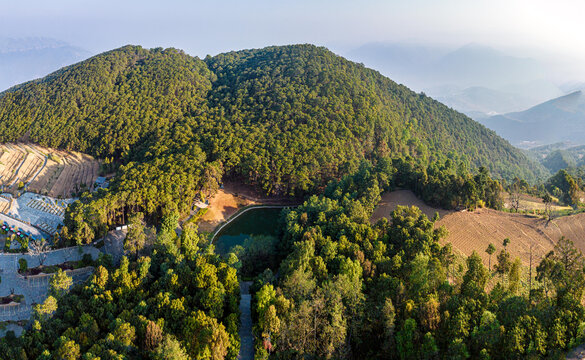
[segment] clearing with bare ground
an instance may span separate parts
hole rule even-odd
[[[442,243],[452,243],[453,247],[468,256],[476,250],[487,265],[489,256],[484,251],[491,242],[496,246],[498,252],[503,248],[502,243],[503,239],[510,238],[508,249],[513,257],[519,257],[527,266],[529,262],[531,245],[533,250],[533,263],[538,263],[545,254],[550,251],[561,236],[571,239],[581,251],[585,252],[585,213],[561,217],[550,221],[537,217],[503,212],[491,209],[479,209],[475,211],[451,211],[436,209],[425,204],[410,191],[406,190],[400,190],[384,194],[372,217],[372,223],[386,216],[399,205],[420,207],[425,214],[431,217],[438,211],[441,217],[435,226],[445,226],[449,233]],[[492,266],[495,261],[495,254],[492,258]]]
[[[214,230],[216,226],[225,221],[243,207],[256,204],[253,200],[250,200],[241,196],[237,196],[233,193],[229,192],[224,189],[220,189],[215,196],[210,199],[207,211],[201,218],[198,224],[200,230],[210,232]]]
[[[37,145],[18,143],[20,144],[6,144],[0,145],[0,184],[6,192],[15,192],[19,186],[24,186],[30,191],[48,195],[52,197],[69,197],[83,187],[91,191],[98,174],[99,162],[88,155],[45,148]]]
[[[532,210],[545,211],[545,205],[542,199],[537,197],[525,194],[521,194],[519,198],[519,210],[522,211],[534,211]],[[568,206],[561,205],[557,203],[553,203],[551,206],[551,210],[554,211],[571,210],[572,208]],[[510,194],[504,194],[504,207],[510,209],[512,201]]]
[[[198,224],[200,230],[208,232],[212,232],[217,226],[228,219],[243,207],[253,205],[278,205],[297,204],[298,202],[285,197],[268,197],[263,195],[253,187],[239,182],[225,182],[223,189],[220,189],[215,196],[210,199],[206,214],[202,216]]]

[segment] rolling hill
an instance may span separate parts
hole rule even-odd
[[[512,241],[508,247],[512,256],[520,258],[526,266],[530,262],[530,247],[532,246],[534,263],[538,263],[554,246],[560,238],[564,236],[574,242],[578,249],[585,252],[585,213],[560,217],[551,221],[547,221],[541,218],[519,214],[503,212],[491,209],[480,209],[473,211],[450,211],[434,208],[424,203],[408,190],[400,190],[384,194],[381,201],[372,216],[372,222],[388,216],[398,205],[407,206],[417,206],[431,219],[437,211],[440,215],[440,220],[436,223],[436,227],[445,226],[449,234],[442,242],[450,243],[464,255],[469,257],[475,250],[481,257],[487,267],[489,259],[485,251],[491,242],[500,250],[503,239],[508,238]],[[492,259],[492,266],[495,262],[495,255]]]
[[[117,224],[129,224],[124,253],[116,270],[108,256],[81,260],[96,270],[89,280],[65,293],[69,284],[62,270],[56,274],[47,300],[35,306],[33,332],[25,331],[21,341],[9,336],[0,345],[9,358],[150,357],[237,359],[241,341],[255,337],[259,356],[322,358],[521,358],[525,355],[556,355],[579,337],[569,329],[580,329],[585,313],[580,303],[584,280],[579,261],[563,269],[562,254],[551,256],[547,279],[555,291],[540,294],[539,303],[524,295],[519,261],[504,270],[505,285],[490,293],[485,290],[489,275],[478,255],[470,256],[466,268],[453,265],[451,249],[439,246],[440,232],[414,208],[400,212],[389,221],[370,226],[369,216],[384,190],[406,183],[436,199],[451,192],[464,194],[472,207],[502,190],[499,183],[492,180],[484,164],[499,176],[538,176],[539,168],[492,131],[423,94],[417,94],[370,69],[308,44],[232,52],[200,60],[175,49],[146,49],[130,46],[110,51],[0,94],[0,142],[20,140],[91,153],[117,174],[108,188],[85,194],[67,208],[59,245],[91,243]],[[247,181],[269,194],[306,197],[302,206],[285,209],[278,224],[280,239],[265,237],[258,252],[243,248],[225,258],[215,253],[213,243],[193,225],[193,203],[218,189],[220,181],[231,178]],[[467,236],[504,237],[503,225],[488,212],[478,214],[489,223]],[[240,279],[258,275],[253,303],[238,300]],[[254,336],[240,329],[239,308],[254,315]],[[539,350],[525,352],[532,340],[523,335],[536,328]],[[578,284],[573,295],[557,282],[559,269],[565,283]],[[269,271],[263,271],[266,258],[278,259]],[[511,247],[525,247],[527,243],[514,239]],[[180,235],[176,234],[181,216],[185,221]],[[254,264],[248,276],[246,266]]]
[[[577,144],[583,144],[585,137],[585,96],[582,91],[576,91],[567,95],[553,99],[521,112],[517,112],[494,116],[480,121],[485,125],[494,130],[500,135],[514,144],[523,145],[542,145],[568,141]]]
[[[201,60],[174,49],[146,49],[128,46],[102,54],[58,71],[44,78],[18,86],[0,95],[0,142],[11,142],[24,139],[46,146],[86,152],[97,157],[124,161],[152,159],[157,154],[192,143],[198,144],[211,161],[219,160],[226,171],[258,184],[268,192],[293,192],[320,186],[363,158],[370,156],[381,148],[395,155],[416,157],[426,162],[448,157],[467,161],[471,169],[485,164],[496,176],[535,179],[542,171],[516,149],[480,124],[428,97],[415,93],[372,70],[335,55],[326,49],[308,45],[295,45],[225,53]],[[179,130],[186,135],[179,141],[175,135]]]

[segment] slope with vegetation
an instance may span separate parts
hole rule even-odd
[[[179,238],[174,231],[177,225],[177,217],[172,215],[165,218],[158,234],[152,251],[129,251],[130,258],[123,257],[120,266],[113,267],[109,255],[101,258],[95,272],[87,282],[76,286],[70,292],[52,293],[43,303],[36,305],[31,329],[18,339],[8,336],[0,341],[0,359],[93,359],[153,359],[157,360],[218,359],[236,359],[239,351],[238,320],[239,285],[236,270],[214,254],[207,241],[199,237],[194,229],[186,229]],[[136,223],[130,236],[134,241],[145,236],[143,227]]]
[[[356,181],[363,176],[354,176],[354,187],[332,186],[333,193],[310,197],[301,207],[283,213],[282,238],[278,254],[284,259],[279,265],[258,275],[252,288],[255,293],[254,309],[257,358],[293,359],[297,358],[440,359],[487,359],[560,358],[565,350],[585,339],[585,309],[581,302],[585,287],[584,258],[569,240],[562,238],[533,271],[534,278],[527,285],[522,282],[522,267],[519,260],[513,260],[505,247],[499,253],[491,271],[484,266],[480,257],[475,251],[467,258],[465,265],[456,265],[450,245],[441,246],[440,242],[445,233],[416,208],[399,207],[388,217],[371,226],[368,219],[377,194],[366,191],[377,176],[373,175],[364,183]],[[495,284],[491,290],[485,290],[488,281]]]
[[[585,213],[556,217],[548,219],[543,216],[538,216],[529,211],[530,215],[500,211],[492,209],[478,209],[474,211],[460,211],[446,210],[427,205],[408,190],[399,190],[383,194],[380,203],[376,206],[371,219],[373,223],[384,217],[388,218],[392,212],[399,206],[416,206],[426,215],[430,218],[434,218],[435,213],[439,213],[440,217],[435,223],[435,227],[444,226],[448,233],[441,241],[442,245],[451,243],[454,249],[466,256],[470,256],[474,250],[478,252],[487,267],[490,263],[490,255],[484,251],[490,244],[494,244],[499,252],[502,248],[501,244],[504,238],[511,239],[510,244],[505,247],[512,257],[519,257],[525,266],[529,266],[531,255],[533,262],[536,262],[552,250],[558,239],[563,236],[573,241],[578,249],[585,252],[585,218]],[[494,255],[491,260],[496,260]]]
[[[86,152],[103,159],[114,168],[121,163],[120,174],[112,185],[110,204],[116,203],[117,211],[138,206],[151,216],[175,202],[182,212],[187,210],[195,188],[213,191],[222,175],[241,178],[262,188],[265,192],[301,195],[321,189],[331,179],[356,170],[360,161],[374,156],[411,157],[424,166],[448,158],[471,169],[484,165],[497,177],[534,179],[542,172],[522,154],[489,130],[468,118],[423,95],[419,95],[371,70],[337,56],[323,48],[306,45],[297,45],[227,53],[201,60],[172,49],[145,49],[129,46],[102,54],[54,73],[43,79],[18,86],[0,96],[0,142],[15,141],[24,137],[42,145]],[[162,175],[175,178],[168,187],[156,180]],[[153,200],[153,191],[159,193],[158,200]]]
[[[519,262],[502,264],[502,276],[507,280],[489,294],[483,289],[488,275],[478,255],[471,255],[465,277],[453,270],[451,250],[438,244],[444,234],[416,209],[401,209],[393,214],[392,221],[370,225],[369,219],[383,191],[408,187],[429,204],[449,208],[501,207],[503,186],[496,178],[536,178],[541,172],[522,154],[491,131],[422,94],[415,93],[370,70],[314,46],[300,45],[233,52],[200,60],[173,49],[146,50],[130,46],[108,52],[34,82],[24,84],[0,95],[0,141],[15,141],[23,137],[43,145],[84,151],[103,159],[105,169],[117,172],[109,188],[85,194],[67,210],[59,245],[84,244],[102,236],[114,225],[130,223],[124,249],[134,262],[123,260],[119,267],[98,268],[92,280],[40,314],[33,327],[21,340],[6,339],[1,346],[29,358],[90,358],[169,358],[234,359],[237,354],[237,274],[254,276],[268,266],[279,273],[278,281],[265,272],[256,285],[255,314],[260,358],[275,352],[281,358],[316,357],[354,358],[359,357],[461,357],[483,355],[501,358],[501,354],[553,354],[583,336],[577,329],[583,319],[583,310],[576,300],[583,290],[575,263],[563,263],[563,256],[550,255],[550,264],[556,271],[543,272],[543,281],[551,279],[557,287],[528,301],[519,289]],[[216,192],[223,178],[244,181],[268,193],[309,198],[299,209],[285,211],[282,217],[280,242],[265,237],[262,247],[222,259],[205,243],[187,223],[177,237],[177,219],[189,215],[193,202]],[[161,227],[154,248],[147,247],[144,222]],[[542,329],[535,336],[526,329]]]

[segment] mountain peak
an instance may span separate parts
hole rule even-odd
[[[129,46],[107,52],[62,69],[40,80],[18,86],[0,96],[0,141],[15,141],[26,131],[31,141],[53,147],[73,149],[105,158],[119,157],[130,149],[139,157],[143,142],[160,140],[162,149],[176,140],[162,135],[188,128],[193,135],[192,145],[204,143],[209,157],[225,164],[227,171],[235,171],[234,164],[238,164],[238,175],[259,174],[250,179],[267,191],[294,192],[298,189],[324,184],[347,164],[356,164],[380,147],[405,156],[419,157],[425,154],[439,157],[450,152],[468,160],[470,167],[487,166],[497,177],[519,176],[533,178],[538,174],[525,156],[491,131],[465,116],[428,97],[416,93],[373,70],[345,59],[322,47],[300,44],[229,52],[200,60],[175,50],[147,49]],[[271,154],[271,164],[288,164],[286,168],[257,167],[257,154]],[[254,151],[240,151],[241,146],[233,138],[248,138],[246,148]],[[287,188],[276,180],[289,178],[291,173],[297,181],[286,182]],[[321,163],[330,164],[331,171],[321,171]],[[317,174],[306,184],[307,174]],[[421,146],[410,147],[411,139]],[[231,153],[240,153],[236,160]]]

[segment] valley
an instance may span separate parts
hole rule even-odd
[[[578,90],[550,100],[524,110],[477,119],[483,124],[493,130],[516,146],[528,148],[538,146],[543,146],[560,142],[569,142],[582,146],[585,135],[585,97],[582,90]]]

